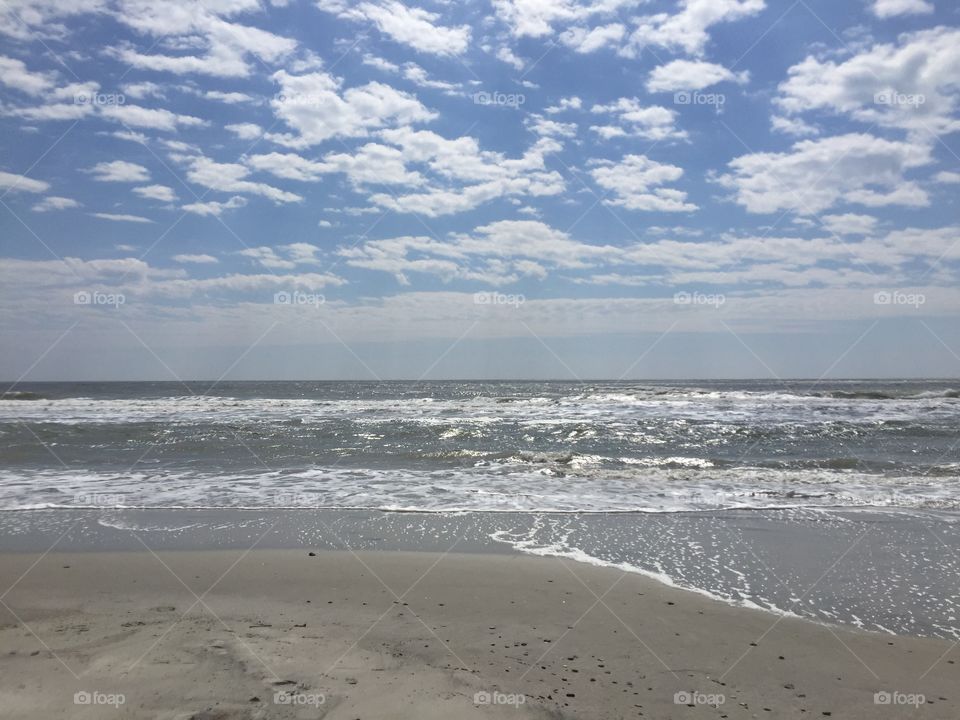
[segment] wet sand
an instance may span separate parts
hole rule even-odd
[[[348,718],[769,718],[863,718],[896,717],[953,718],[960,716],[960,650],[948,641],[860,632],[728,605],[630,573],[557,559],[509,555],[284,550],[143,552],[8,553],[0,559],[0,621],[0,703],[7,718]]]

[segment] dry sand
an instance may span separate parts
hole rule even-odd
[[[809,718],[960,717],[960,673],[953,645],[944,641],[862,633],[730,606],[640,576],[559,559],[503,555],[320,552],[256,550],[252,552],[84,553],[0,555],[0,591],[9,588],[0,605],[0,712],[4,718],[342,718],[350,720],[376,718]],[[888,705],[874,703],[876,692],[901,693]],[[921,707],[894,703],[912,700],[909,694],[924,694]],[[697,693],[677,705],[677,692]]]

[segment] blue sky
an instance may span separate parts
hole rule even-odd
[[[760,0],[405,2],[306,2],[110,0],[14,0],[0,9],[0,262],[3,334],[0,375],[14,379],[274,378],[955,376],[960,368],[958,190],[960,186],[960,8],[943,0]]]

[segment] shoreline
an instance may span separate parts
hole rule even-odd
[[[570,515],[499,513],[396,513],[373,510],[113,510],[46,510],[0,513],[0,552],[38,554],[51,549],[59,553],[143,551],[145,546],[156,551],[246,550],[256,541],[260,549],[447,552],[555,557],[639,576],[734,607],[761,610],[773,616],[798,617],[833,627],[850,627],[895,635],[960,640],[957,618],[960,603],[950,579],[960,573],[960,529],[953,514],[929,514],[922,517],[893,512],[736,511],[651,515]],[[932,540],[934,532],[944,547],[938,572],[931,573],[925,558]]]
[[[886,708],[874,703],[874,693],[890,693],[891,702],[923,694],[923,717],[954,718],[960,710],[960,697],[954,697],[959,673],[947,640],[882,635],[735,607],[644,576],[562,559],[515,554],[302,550],[286,549],[15,553],[0,553],[0,580],[11,589],[1,600],[0,697],[13,718],[103,717],[116,710],[135,718],[374,717],[684,717],[691,711],[708,711],[712,717],[810,717],[875,718],[882,712],[912,712],[914,707]],[[119,708],[74,705],[77,692],[125,697]],[[705,702],[723,696],[715,709]]]

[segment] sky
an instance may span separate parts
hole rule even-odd
[[[0,378],[11,381],[179,379],[716,378],[957,377],[960,373],[960,6],[950,0],[434,0],[281,0],[5,0],[0,11]]]

